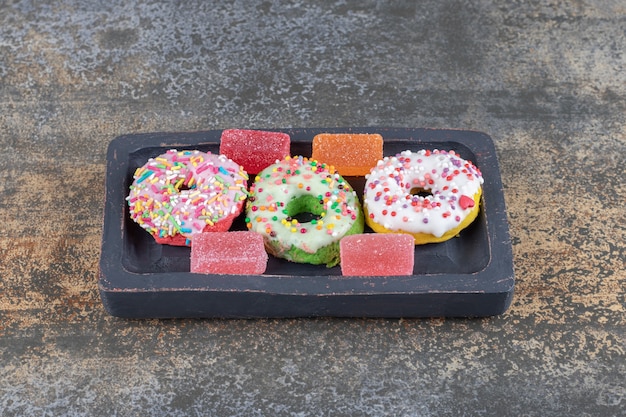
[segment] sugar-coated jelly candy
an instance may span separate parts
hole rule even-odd
[[[323,133],[315,136],[313,140],[312,149],[312,159],[331,165],[343,176],[363,176],[369,173],[371,168],[376,166],[377,162],[383,158],[383,137],[379,134],[339,134]]]
[[[346,236],[340,241],[341,275],[354,276],[380,276],[403,275],[413,275],[415,243],[412,236],[405,234],[386,234],[369,233]]]
[[[191,248],[191,273],[220,274],[254,275],[263,274],[267,268],[268,256],[265,250],[263,238],[260,234],[249,231],[235,231],[231,232],[218,232],[202,233],[194,236]]]
[[[241,165],[248,174],[257,174],[270,165],[290,154],[290,137],[287,133],[256,130],[227,129],[222,131],[220,147],[220,153],[226,156]]]

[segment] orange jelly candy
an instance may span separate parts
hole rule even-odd
[[[369,173],[371,168],[376,166],[377,162],[383,158],[383,137],[379,134],[337,134],[323,133],[315,136],[313,140],[312,159],[334,166],[337,171],[343,176],[363,176]]]

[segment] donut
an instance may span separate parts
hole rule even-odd
[[[262,170],[256,177],[250,188],[250,193],[246,207],[246,223],[248,228],[263,235],[266,249],[270,254],[293,262],[319,265],[325,264],[329,267],[337,265],[340,261],[339,241],[344,236],[363,232],[364,224],[362,209],[355,191],[345,179],[338,174],[332,166],[301,156],[289,156]]]
[[[155,158],[150,158],[147,163],[135,171],[127,200],[131,219],[152,235],[157,243],[179,246],[190,246],[194,235],[202,232],[227,231],[236,217],[241,213],[247,194],[247,184],[248,176],[241,166],[224,156],[193,150],[178,151],[173,148]]]
[[[443,242],[455,236],[475,220],[478,214],[484,179],[480,171],[472,162],[463,159],[454,151],[432,150],[422,150],[414,152],[408,150],[391,157],[386,157],[379,161],[366,177],[363,202],[366,223],[377,233],[407,233],[413,236],[416,244]]]

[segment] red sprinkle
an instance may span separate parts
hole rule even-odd
[[[462,195],[459,200],[459,204],[462,209],[464,210],[468,208],[471,208],[475,206],[475,202],[472,198],[465,195]]]

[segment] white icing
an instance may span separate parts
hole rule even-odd
[[[453,151],[423,150],[417,152],[405,151],[393,157],[386,157],[373,168],[368,176],[364,192],[364,207],[369,216],[368,221],[372,221],[392,231],[402,231],[414,234],[419,233],[430,234],[439,237],[458,226],[479,202],[472,201],[483,185],[483,178],[478,168],[468,161],[461,158]],[[423,190],[433,194],[428,196],[412,195],[410,190]],[[471,206],[463,208],[468,202]]]

